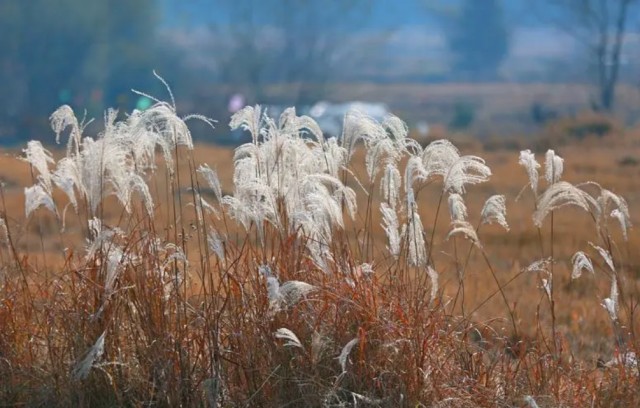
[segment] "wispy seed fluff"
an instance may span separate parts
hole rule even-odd
[[[588,212],[590,211],[589,204],[595,201],[591,196],[568,182],[560,181],[553,184],[539,197],[536,210],[533,215],[533,219],[534,223],[537,227],[541,227],[544,220],[548,214],[562,207],[569,205],[576,206]]]
[[[632,226],[628,206],[624,198],[606,189],[601,188],[600,194],[597,199],[598,209],[600,217],[598,219],[598,227],[601,228],[602,224],[606,225],[606,218],[607,214],[618,221],[623,235],[624,241],[628,239],[628,231]]]
[[[467,209],[462,196],[456,193],[449,194],[448,202],[451,221],[454,223],[457,222],[462,222],[466,221],[467,217]]]
[[[83,380],[87,378],[91,369],[96,361],[100,359],[104,351],[104,346],[106,331],[99,336],[99,337],[93,346],[89,348],[85,354],[85,357],[76,364],[73,369],[71,373],[72,378],[77,381],[79,380]]]
[[[460,155],[458,150],[452,143],[445,139],[442,139],[431,142],[424,150],[421,157],[422,159],[424,168],[429,176],[436,175],[445,177],[454,163],[460,159]]]
[[[563,165],[564,159],[559,156],[555,154],[554,150],[549,149],[546,154],[545,159],[545,179],[550,185],[559,181],[562,175],[563,171]]]
[[[444,184],[444,191],[448,191],[460,194],[465,194],[465,185],[469,184],[472,185],[482,183],[487,181],[491,175],[491,171],[482,158],[475,156],[463,156],[451,165],[445,177]]]
[[[28,219],[30,214],[41,206],[43,206],[53,213],[57,214],[57,210],[54,203],[50,193],[47,189],[40,184],[37,184],[30,187],[24,188],[25,198],[25,214]]]
[[[589,257],[582,251],[577,251],[573,256],[571,260],[573,265],[571,279],[578,279],[582,274],[585,270],[594,274],[594,269],[591,261]]]
[[[40,178],[49,190],[51,187],[51,174],[49,168],[49,164],[56,164],[50,152],[43,147],[40,141],[33,140],[28,142],[27,148],[23,150],[25,157],[23,160],[29,163],[40,174]]]
[[[395,210],[385,203],[381,203],[380,208],[382,215],[382,226],[385,232],[389,242],[387,247],[391,255],[395,258],[399,257],[401,242],[401,237],[399,231],[399,224],[397,214]]]
[[[520,152],[519,164],[524,167],[529,179],[529,183],[534,194],[537,194],[538,182],[539,177],[538,170],[540,168],[540,164],[536,161],[535,156],[531,151],[527,149]]]
[[[380,189],[384,199],[389,205],[391,208],[395,209],[399,200],[400,188],[402,182],[400,173],[394,162],[387,162],[385,168],[380,185]]]
[[[343,373],[346,373],[346,366],[348,357],[351,351],[356,344],[358,344],[359,340],[358,338],[355,338],[350,341],[343,347],[339,356],[338,359],[339,362]]]
[[[604,299],[602,305],[607,311],[611,320],[615,322],[618,320],[618,298],[619,294],[618,290],[617,279],[613,275],[611,285],[610,296]]]
[[[280,328],[275,332],[274,336],[279,339],[285,340],[284,347],[297,347],[302,349],[304,348],[298,337],[290,329],[284,328]]]
[[[463,235],[467,239],[471,241],[476,247],[481,248],[481,244],[477,235],[476,231],[471,224],[466,221],[457,221],[452,223],[452,228],[448,234],[446,238],[447,240],[456,235]]]
[[[418,213],[413,191],[411,188],[407,194],[408,225],[407,230],[408,260],[410,265],[415,266],[425,265],[427,259],[426,252],[426,245],[424,237],[424,231],[421,219]]]
[[[427,273],[430,279],[431,283],[430,300],[430,302],[433,306],[433,304],[437,298],[438,291],[439,287],[438,279],[439,277],[437,272],[431,266],[427,266]]]
[[[613,272],[615,272],[615,267],[612,256],[611,255],[608,251],[601,247],[592,243],[593,242],[589,242],[590,245],[595,249],[596,249],[607,265],[611,270]]]
[[[503,227],[507,231],[510,229],[506,219],[506,200],[504,195],[494,195],[487,199],[481,211],[481,220],[482,224],[489,224],[496,223]]]

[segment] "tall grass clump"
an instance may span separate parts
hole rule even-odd
[[[2,266],[0,288],[0,399],[6,405],[83,406],[559,406],[601,406],[639,403],[635,327],[636,294],[625,273],[624,252],[613,237],[627,239],[631,223],[626,200],[595,183],[572,184],[563,180],[563,159],[549,150],[543,177],[534,154],[523,150],[519,159],[530,179],[517,204],[531,207],[530,225],[539,238],[539,259],[528,267],[505,271],[483,242],[485,230],[509,232],[506,196],[476,188],[488,182],[492,172],[482,157],[464,154],[446,139],[422,146],[409,137],[405,123],[392,116],[379,123],[356,111],[345,115],[343,135],[327,139],[313,120],[290,109],[273,119],[259,106],[247,107],[233,116],[230,126],[248,131],[252,141],[235,149],[231,184],[225,184],[215,162],[197,164],[187,120],[213,121],[198,115],[179,117],[175,105],[155,100],[153,107],[123,116],[110,109],[105,115],[104,131],[92,138],[69,106],[62,106],[50,118],[58,142],[66,138],[66,149],[47,151],[39,141],[29,142],[21,157],[30,167],[33,184],[25,189],[25,212],[22,218],[5,206],[0,222]],[[571,279],[586,279],[585,273],[606,279],[611,289],[593,307],[611,322],[613,354],[597,364],[577,359],[557,320],[560,261],[572,262]],[[568,260],[558,259],[554,228],[567,206],[583,211],[595,234]],[[512,289],[529,276],[538,278],[541,296],[532,332],[519,315]],[[480,304],[468,301],[476,269],[489,272],[492,293]],[[503,312],[494,319],[478,321],[478,309],[498,298]],[[472,211],[468,197],[473,191],[484,203],[479,214]],[[40,227],[46,220],[54,226],[49,234]],[[25,242],[35,240],[36,251],[27,251]],[[47,241],[56,241],[55,251],[47,251]]]

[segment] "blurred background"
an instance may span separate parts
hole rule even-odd
[[[200,113],[219,121],[216,131],[195,126],[194,133],[199,140],[222,144],[238,144],[240,136],[229,132],[227,124],[231,114],[246,104],[264,104],[272,115],[291,105],[317,119],[327,133],[339,133],[342,113],[355,105],[376,118],[392,112],[406,121],[419,137],[429,137],[440,132],[462,132],[476,139],[499,141],[536,134],[563,120],[580,124],[561,127],[573,137],[608,133],[614,125],[633,126],[640,114],[640,0],[117,0],[88,2],[81,0],[0,0],[0,144],[10,146],[31,138],[53,141],[47,118],[58,105],[70,104],[77,114],[100,119],[105,108],[115,107],[124,112],[148,107],[152,100],[131,91],[135,89],[164,100],[170,99],[164,85],[153,76],[153,69],[172,87],[180,113]]]

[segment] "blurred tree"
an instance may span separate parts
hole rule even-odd
[[[591,62],[590,67],[597,89],[597,94],[592,103],[594,109],[608,111],[612,110],[614,106],[616,89],[619,79],[626,30],[629,18],[640,0],[530,0],[533,8],[543,8],[545,19],[550,20],[563,30],[567,32],[587,48]]]
[[[338,65],[336,58],[345,45],[345,32],[362,23],[370,5],[370,0],[328,0],[324,1],[304,0],[230,0],[217,2],[218,12],[226,14],[224,19],[227,23],[214,26],[217,33],[228,40],[225,48],[219,58],[219,72],[221,81],[234,87],[234,92],[243,92],[254,101],[264,101],[266,85],[287,84],[287,97],[281,102],[299,105],[311,103],[323,97],[328,79],[335,76]]]
[[[449,12],[451,23],[449,27],[448,42],[453,55],[453,69],[463,80],[490,80],[495,79],[501,64],[508,53],[509,47],[509,34],[504,17],[503,7],[500,0],[464,0],[455,14]]]
[[[101,33],[100,43],[104,45],[98,52],[102,52],[107,64],[105,88],[105,96],[110,105],[116,104],[120,105],[124,103],[129,110],[135,106],[134,99],[138,98],[130,92],[132,88],[148,90],[157,82],[152,75],[152,70],[158,66],[154,57],[154,46],[155,32],[159,17],[156,7],[156,0],[109,0],[104,12],[104,24]]]
[[[49,114],[61,103],[78,104],[77,108],[86,108],[92,100],[97,110],[101,110],[103,102],[112,105],[116,103],[115,95],[134,86],[143,87],[152,70],[151,58],[156,9],[154,0],[114,0],[102,2],[88,2],[80,0],[2,0],[0,4],[0,91],[4,97],[0,99],[0,136],[19,133],[25,136],[43,131],[42,126],[46,125]]]

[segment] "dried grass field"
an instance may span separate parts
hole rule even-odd
[[[638,231],[631,226],[640,207],[640,147],[635,130],[537,152],[538,170],[529,151],[486,150],[479,144],[467,143],[457,148],[441,140],[421,145],[412,142],[403,125],[393,117],[381,125],[356,113],[349,116],[343,139],[324,139],[310,121],[291,112],[271,122],[249,107],[233,119],[254,134],[254,142],[236,149],[191,144],[188,129],[169,104],[157,104],[148,111],[111,124],[102,136],[82,140],[81,127],[67,110],[52,125],[63,133],[63,144],[49,153],[38,144],[0,156],[3,216],[8,232],[2,242],[0,284],[0,399],[7,405],[162,406],[632,406],[638,404],[637,331],[640,260]]]

